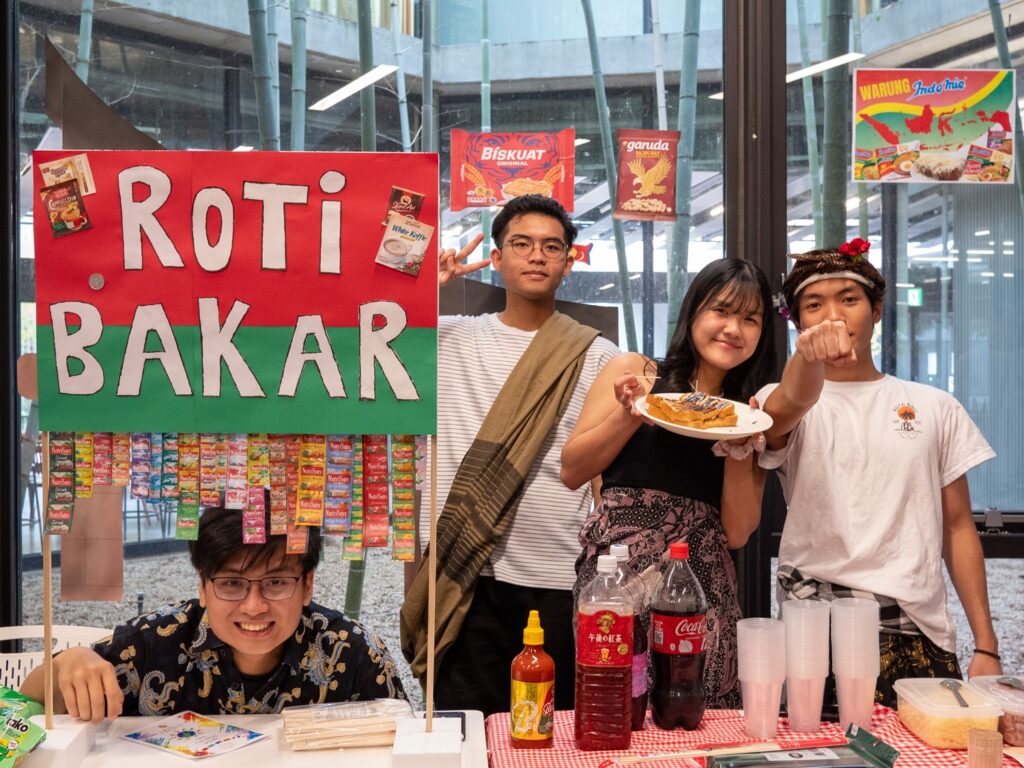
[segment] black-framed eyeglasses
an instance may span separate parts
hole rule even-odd
[[[293,597],[300,576],[272,576],[259,579],[250,579],[238,576],[221,576],[208,579],[213,585],[213,592],[219,599],[229,601],[240,601],[246,598],[252,585],[258,584],[261,595],[267,600],[283,600]]]
[[[542,256],[549,261],[554,261],[562,258],[568,250],[568,246],[560,240],[554,239],[545,240],[538,243],[528,237],[516,236],[508,239],[502,247],[508,246],[515,256],[524,259],[528,258],[538,248]]]

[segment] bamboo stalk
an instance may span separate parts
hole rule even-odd
[[[291,96],[291,139],[290,146],[293,151],[304,151],[306,96],[306,77],[307,55],[306,32],[307,6],[306,0],[291,0],[291,31],[292,35],[291,52],[292,81]]]
[[[658,119],[658,130],[667,130],[667,110],[661,35],[660,22],[659,0],[651,0],[651,11],[652,39],[655,75],[655,90]]]
[[[1007,33],[1002,15],[1000,0],[989,0],[989,8],[1000,66],[1005,69],[1013,69],[1012,61],[1009,53]],[[1021,177],[1024,166],[1024,132],[1021,127],[1020,112],[1017,104],[1012,104],[1010,108],[1015,112],[1014,162],[1016,166],[1016,183],[1021,203],[1022,212],[1024,210],[1024,181]]]
[[[820,167],[813,79],[805,76],[802,80],[805,131],[808,155],[808,165],[815,239],[815,248],[822,248],[822,209]],[[809,43],[806,10],[806,0],[797,0],[796,4],[799,33],[801,64],[802,69],[810,66]]]
[[[408,112],[408,103],[405,82],[405,75],[401,53],[401,38],[398,28],[399,23],[398,8],[398,0],[390,0],[392,42],[394,51],[395,64],[397,68],[396,74],[400,130],[403,152],[411,152],[411,143]]]
[[[491,91],[490,58],[489,15],[489,0],[481,0],[481,131],[486,132],[491,131]],[[485,238],[489,237],[491,226],[491,218],[489,209],[485,208],[481,212],[481,230]],[[485,267],[483,280],[491,280],[491,267]]]
[[[851,98],[848,66],[830,68],[824,75],[824,127],[823,188],[822,202],[823,218],[822,239],[824,245],[835,246],[846,240],[846,196],[848,185],[850,154],[849,134],[851,119]],[[833,59],[849,52],[850,0],[829,0],[828,37],[825,59]]]
[[[273,116],[272,99],[273,99],[268,48],[266,0],[248,0],[253,74],[256,97],[257,116],[260,138],[261,150],[279,150],[279,140],[275,143],[272,125]]]
[[[82,0],[80,14],[80,26],[77,59],[75,70],[78,77],[84,83],[88,82],[89,71],[91,59],[92,35],[94,11],[94,0]]]
[[[696,103],[700,17],[700,0],[686,0],[685,11],[677,127],[681,134],[677,149],[676,201],[677,219],[673,228],[672,245],[667,272],[668,294],[667,322],[668,326],[666,338],[672,339],[683,298],[688,286],[688,256],[690,232],[692,179],[695,145]]]
[[[421,0],[421,13],[423,62],[422,67],[422,90],[421,147],[423,152],[434,152],[437,148],[433,126],[434,118],[433,93],[433,82],[432,71],[433,67],[434,7],[432,0]]]
[[[607,100],[592,7],[590,0],[581,0],[587,29],[600,125],[609,196],[614,211],[616,196],[617,172],[612,139],[609,110]],[[627,350],[638,351],[637,338],[626,255],[624,233],[621,221],[613,218],[612,223],[618,263],[618,280],[626,334]]]
[[[279,150],[280,146],[280,76],[279,53],[277,25],[277,0],[269,0],[267,8],[267,45],[269,69],[271,80],[271,105],[272,113],[271,120],[272,136]]]

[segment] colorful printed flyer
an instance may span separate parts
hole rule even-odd
[[[1015,75],[1014,70],[858,69],[854,71],[852,174],[853,181],[936,183],[940,182],[1009,184],[1015,180],[1013,137],[1016,120]]]
[[[131,433],[131,464],[130,475],[131,497],[135,499],[148,499],[150,495],[151,449],[150,433]]]
[[[224,723],[193,712],[187,711],[159,720],[121,738],[150,746],[187,758],[196,759],[226,754],[265,738],[265,734]]]
[[[178,433],[178,466],[179,502],[176,515],[175,538],[181,540],[195,540],[198,535],[199,502],[200,494],[200,436],[196,433]]]
[[[113,485],[112,474],[112,434],[108,432],[95,432],[93,436],[93,485]]]
[[[287,469],[287,439],[285,435],[275,434],[269,436],[270,480],[270,509],[271,515],[270,528],[270,535],[278,535],[285,534],[287,530],[288,516]]]
[[[266,544],[265,499],[265,491],[263,486],[249,486],[247,503],[243,515],[243,544]]]
[[[225,508],[232,509],[245,509],[247,498],[248,460],[248,436],[243,433],[234,433],[229,436],[228,443],[228,457],[225,499]]]
[[[68,432],[52,432],[49,437],[49,488],[44,529],[44,534],[64,534],[70,531],[74,507],[75,466],[74,433]]]
[[[93,470],[93,432],[76,432],[74,438],[75,470],[75,498],[91,498],[94,479]]]
[[[491,207],[525,194],[540,194],[556,199],[570,213],[574,206],[575,134],[574,129],[565,129],[557,133],[474,133],[453,129],[451,133],[451,211],[457,211],[469,207]]]
[[[165,433],[163,438],[162,474],[161,479],[161,497],[165,500],[177,500],[179,496],[179,485],[178,481],[179,467],[179,433]]]
[[[120,432],[112,434],[112,484],[118,486],[128,486],[130,482],[131,456],[131,440],[130,433]]]
[[[388,435],[363,435],[363,471],[364,475],[363,490],[363,548],[376,547],[386,547],[388,543],[390,503],[390,480],[388,446]],[[412,456],[410,455],[408,464],[412,465]]]
[[[415,556],[415,501],[416,479],[416,449],[415,440],[412,435],[394,435],[391,440],[392,475],[391,482],[393,539],[392,552],[393,559],[401,561],[413,561]]]
[[[299,478],[297,496],[297,507],[295,523],[300,526],[321,526],[323,522],[326,461],[326,435],[304,435],[300,446],[299,467]]]
[[[324,533],[344,536],[348,530],[350,514],[355,461],[352,435],[327,435],[327,462],[326,471]]]
[[[355,462],[353,476],[353,491],[349,531],[344,541],[343,552],[343,560],[354,561],[363,560],[363,437],[358,435],[353,437],[353,447]]]
[[[162,466],[163,454],[163,433],[151,433],[150,437],[151,445],[151,455],[150,488],[149,500],[158,504],[162,497],[162,480],[163,470]]]

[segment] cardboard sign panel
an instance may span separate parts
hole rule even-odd
[[[1014,70],[869,69],[855,70],[853,93],[853,121],[852,180],[859,181],[933,183],[985,183],[1008,184],[1014,181],[1014,130],[1017,111]]]
[[[433,433],[436,419],[436,366],[438,167],[436,154],[45,151],[34,153],[36,265],[41,429],[53,431],[341,433]],[[416,216],[397,221],[389,207],[395,186],[424,196]]]

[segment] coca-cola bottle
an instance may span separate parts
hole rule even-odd
[[[580,750],[617,750],[629,748],[631,737],[631,712],[634,599],[622,584],[617,583],[617,560],[612,555],[601,555],[598,559],[596,577],[583,588],[578,599],[575,686],[575,742]]]
[[[631,727],[634,731],[642,730],[645,723],[648,700],[648,634],[645,623],[647,607],[646,590],[643,581],[632,569],[629,564],[629,547],[623,543],[610,546],[609,553],[617,558],[618,564],[617,578],[634,598],[634,622],[632,676],[632,704]]]
[[[683,728],[691,731],[699,726],[705,709],[703,678],[707,624],[706,618],[707,604],[704,592],[688,564],[688,543],[677,542],[670,545],[670,560],[661,586],[651,602],[651,649],[653,657],[654,679],[651,695],[652,716],[656,725],[664,729]]]

